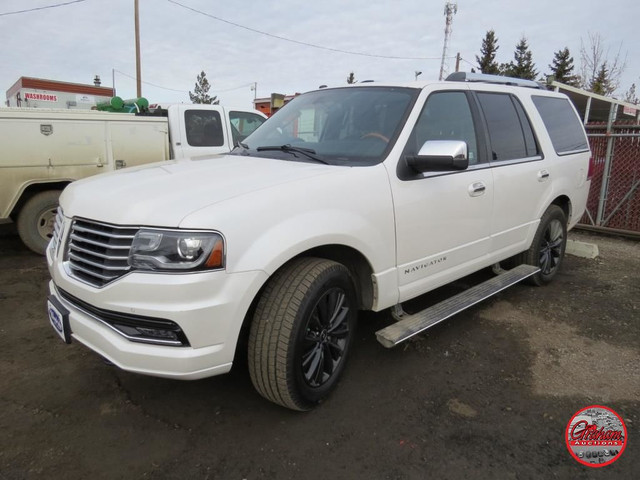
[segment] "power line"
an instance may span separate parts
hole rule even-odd
[[[474,68],[480,69],[481,68],[477,65],[467,60],[462,57],[460,57],[460,59]]]
[[[86,1],[87,0],[74,0],[66,2],[46,6],[23,10],[11,12],[0,13],[0,16],[4,16],[25,13],[58,7],[63,6],[79,3]]]
[[[276,35],[249,27],[215,16],[180,3],[174,0],[167,0],[167,1],[183,8],[208,17],[227,24],[256,33],[281,40],[309,47],[346,54],[377,58],[401,60],[440,60],[441,57],[406,57],[372,54],[361,52],[350,51],[334,48],[314,44]]]
[[[255,83],[253,82],[248,83],[237,86],[231,88],[223,89],[212,89],[215,94],[236,90],[247,87],[251,86]],[[166,87],[162,86],[146,81],[142,81],[142,83],[156,87],[161,89],[183,93],[189,93],[189,91],[180,90]],[[121,71],[115,68],[114,71],[131,79],[135,80],[136,77]]]
[[[161,89],[178,92],[183,93],[188,93],[188,91],[180,90],[161,86],[150,82],[144,81],[142,81],[142,83],[156,87]],[[115,69],[113,69],[117,72],[121,74],[134,80],[137,78],[133,76],[119,70]]]
[[[253,82],[249,82],[251,83],[243,84],[235,87],[219,90],[221,89],[213,89],[216,94],[218,93],[231,91],[241,89],[239,88],[243,88],[251,86],[255,83]]]

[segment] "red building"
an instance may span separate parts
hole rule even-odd
[[[114,88],[100,86],[100,79],[97,75],[93,85],[73,83],[27,77],[21,77],[6,91],[6,106],[13,107],[52,108],[73,109],[92,109],[98,102],[107,101],[114,96]]]
[[[286,95],[282,94],[272,93],[270,97],[262,98],[258,98],[254,99],[254,108],[268,116],[270,116],[300,93],[296,93],[292,95]]]

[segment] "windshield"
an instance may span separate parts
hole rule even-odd
[[[272,157],[301,161],[318,161],[338,165],[371,165],[381,162],[392,146],[420,90],[408,88],[376,87],[363,87],[320,90],[297,96],[245,140],[242,145],[234,150],[233,154]]]

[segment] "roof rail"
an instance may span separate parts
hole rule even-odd
[[[463,72],[454,72],[445,79],[446,81],[469,82],[473,82],[497,84],[532,88],[539,89],[545,88],[535,81],[497,75]]]

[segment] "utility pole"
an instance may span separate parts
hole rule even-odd
[[[445,66],[449,41],[451,36],[453,16],[457,13],[457,4],[449,2],[446,2],[445,7],[444,14],[446,18],[445,35],[444,41],[442,58],[440,70],[439,80],[443,80],[443,79],[448,71],[448,66]]]
[[[137,91],[136,95],[138,98],[142,96],[141,82],[141,74],[140,51],[139,21],[139,0],[134,0],[135,17],[135,35],[136,57],[136,81]]]
[[[461,57],[460,52],[458,52],[456,56],[456,59],[455,72],[459,72]]]

